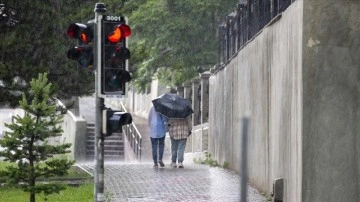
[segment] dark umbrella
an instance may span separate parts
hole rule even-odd
[[[152,100],[155,110],[159,113],[167,117],[168,118],[186,118],[192,114],[193,112],[190,101],[176,94],[175,94],[166,93],[153,100]]]

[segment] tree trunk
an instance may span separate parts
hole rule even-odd
[[[30,202],[35,202],[35,193],[30,193]]]

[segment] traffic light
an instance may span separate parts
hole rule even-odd
[[[74,60],[78,62],[78,67],[83,68],[88,68],[92,69],[93,65],[94,58],[93,49],[94,27],[94,22],[90,22],[86,24],[78,23],[74,23],[70,24],[67,31],[67,35],[71,38],[77,39],[78,43],[76,47],[73,47],[68,50],[67,55],[68,58]]]
[[[122,126],[124,125],[131,124],[132,122],[132,117],[130,113],[124,112],[118,110],[106,109],[107,110],[103,110],[103,134],[106,136],[110,136],[114,133],[122,133]]]
[[[126,83],[131,80],[131,76],[128,70],[128,61],[127,61],[130,57],[130,52],[127,46],[127,38],[131,35],[131,31],[130,27],[126,23],[125,17],[120,16],[104,16],[102,29],[103,45],[101,76],[101,94],[108,95],[126,95]]]

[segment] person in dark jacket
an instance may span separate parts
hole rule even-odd
[[[184,156],[185,149],[188,136],[191,134],[192,128],[191,120],[190,115],[188,118],[184,119],[169,119],[167,123],[168,123],[168,128],[169,134],[171,141],[171,151],[172,155],[171,160],[171,166],[176,168],[177,166],[180,168],[184,168],[183,164]],[[176,160],[177,162],[179,164],[176,164]]]

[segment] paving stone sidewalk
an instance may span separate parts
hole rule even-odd
[[[165,143],[164,159],[165,167],[163,168],[154,169],[151,154],[151,145],[148,133],[147,120],[133,114],[133,121],[143,137],[142,154],[141,162],[113,162],[105,161],[105,183],[104,181],[105,190],[104,195],[112,202],[136,201],[141,202],[147,201],[168,202],[231,202],[240,201],[240,177],[234,171],[217,167],[212,167],[205,165],[195,164],[192,159],[197,156],[190,153],[186,153],[184,159],[184,169],[170,167],[170,142],[168,137]],[[90,109],[94,109],[94,98],[80,98],[80,113],[90,122],[94,120],[94,112],[89,113]],[[248,191],[247,202],[267,202],[266,198],[259,193],[255,188],[248,186]],[[78,164],[80,167],[93,174],[95,165],[92,161],[84,164]]]
[[[231,202],[240,201],[240,177],[234,172],[230,170],[217,167],[210,167],[207,165],[194,164],[186,165],[185,169],[177,168],[173,168],[166,164],[164,168],[153,169],[150,163],[145,164],[143,163],[130,164],[126,163],[117,163],[105,162],[105,189],[104,194],[113,201],[119,202],[128,201],[159,201],[167,202],[180,201],[184,202],[197,201],[218,201]],[[265,202],[266,198],[260,194],[257,190],[248,185],[248,202]],[[94,171],[94,165],[90,164],[81,164],[80,166],[92,174]]]

